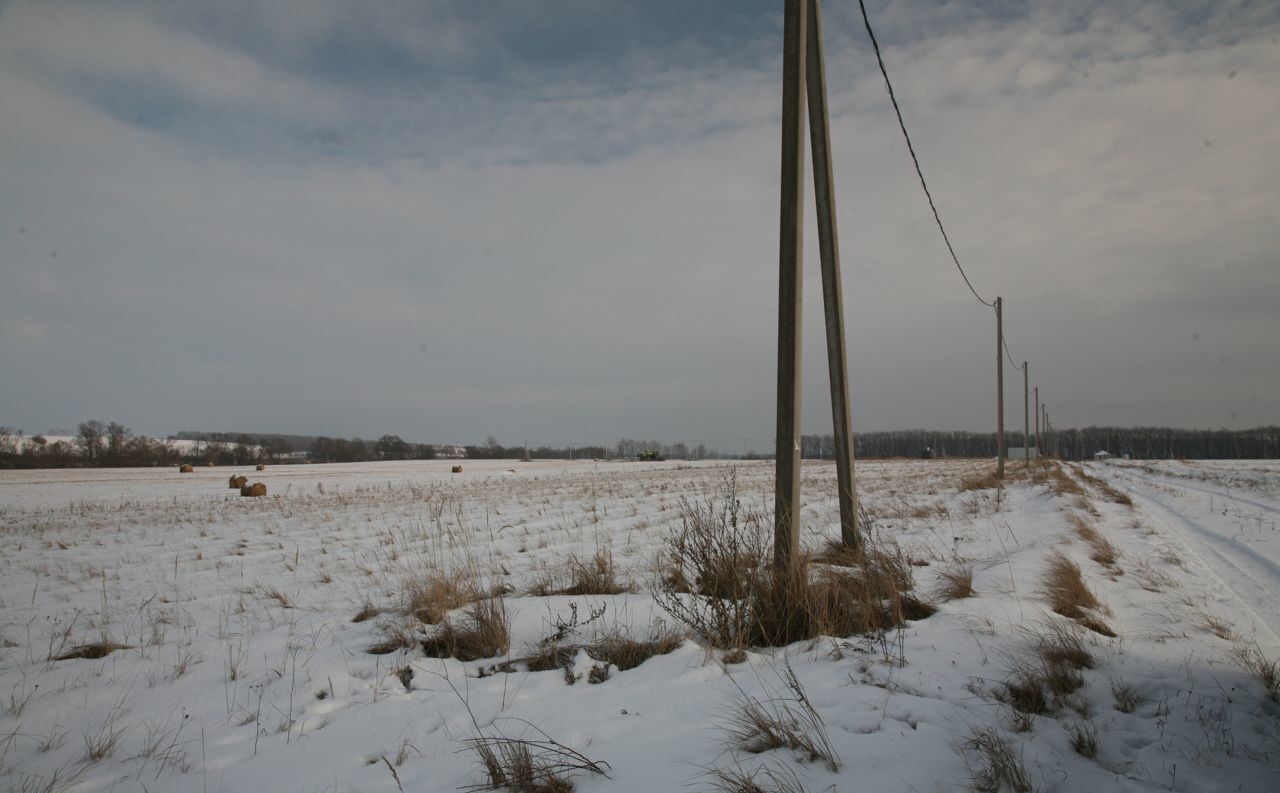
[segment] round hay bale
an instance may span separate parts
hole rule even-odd
[[[192,465],[188,464],[182,464],[179,469],[180,473],[193,473],[194,470]]]
[[[267,489],[265,484],[260,482],[256,482],[251,485],[246,485],[241,487],[240,494],[244,497],[259,497],[267,495]]]
[[[207,467],[211,468],[215,466],[215,464],[213,461],[209,461],[208,463],[207,461]]]
[[[265,464],[258,463],[256,467],[257,472],[258,471],[264,471],[266,467]]]
[[[244,487],[248,482],[247,477],[240,475],[232,475],[229,480],[229,488],[235,489]]]
[[[460,465],[453,465],[452,468],[452,473],[460,473],[463,471],[463,467]]]

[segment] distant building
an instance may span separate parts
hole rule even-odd
[[[1024,459],[1028,456],[1024,451],[1024,447],[1008,447],[1007,455],[1007,459],[1012,460]],[[1037,447],[1029,447],[1029,455],[1030,459],[1038,459],[1038,451]]]
[[[1113,459],[1114,455],[1113,455],[1107,451],[1103,450],[1101,451],[1095,452],[1092,456],[1094,460],[1099,461],[1105,461]]]
[[[464,459],[466,456],[466,451],[464,446],[459,444],[454,444],[450,445],[443,445],[437,448],[435,455],[436,459]]]

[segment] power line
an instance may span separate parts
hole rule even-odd
[[[1021,371],[1023,368],[1026,362],[1022,364],[1017,364],[1012,356],[1007,343],[1007,339],[1002,334],[1001,339],[1004,350],[1011,366],[1016,370]]]
[[[943,225],[926,181],[919,161],[910,138],[877,41],[872,28],[863,0],[858,0],[866,30],[871,42],[902,132],[921,184],[936,222],[950,255],[966,284],[977,300],[986,306],[994,308],[995,303],[982,298],[973,286],[960,263]]]

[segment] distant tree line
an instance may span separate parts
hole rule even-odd
[[[0,425],[0,468],[133,467],[191,464],[243,465],[257,463],[312,462],[331,463],[379,460],[430,460],[442,458],[495,459],[635,459],[653,451],[667,459],[717,459],[729,456],[701,445],[667,444],[652,440],[622,439],[614,446],[503,446],[491,435],[483,445],[443,446],[407,442],[397,435],[384,435],[375,441],[318,436],[300,450],[284,437],[230,433],[183,433],[185,443],[136,435],[126,425],[96,421],[83,422],[70,440],[53,440]],[[1049,431],[1041,438],[1042,454],[1073,460],[1087,459],[1100,450],[1119,456],[1128,452],[1134,459],[1280,459],[1280,427],[1269,426],[1245,430],[1191,430],[1161,427],[1093,427]],[[855,456],[861,458],[920,457],[995,457],[996,433],[983,433],[919,430],[855,433]],[[800,454],[807,459],[833,459],[835,453],[832,435],[803,435]],[[1023,446],[1020,430],[1005,433],[1007,447]]]
[[[22,431],[0,425],[0,468],[127,467],[169,466],[182,463],[240,465],[262,462],[279,462],[292,451],[287,443],[252,443],[247,438],[213,437],[179,445],[172,439],[158,439],[134,434],[131,428],[114,421],[106,423],[93,420],[79,424],[76,434],[68,440],[60,439],[52,440],[41,434],[28,436]]]
[[[1128,452],[1134,459],[1280,459],[1280,426],[1267,426],[1245,430],[1193,430],[1163,427],[1089,427],[1081,429],[1052,429],[1041,437],[1042,454],[1072,460],[1087,459],[1100,450],[1118,456]],[[885,432],[856,433],[854,437],[855,456],[869,458],[934,456],[941,457],[994,457],[997,453],[996,433],[982,433],[924,430],[917,429]],[[834,438],[830,435],[803,435],[801,446],[802,457],[809,459],[834,459]],[[1022,431],[1006,431],[1005,436],[1006,447],[1020,447],[1025,444]]]

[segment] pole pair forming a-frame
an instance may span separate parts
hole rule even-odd
[[[805,108],[807,99],[815,191],[841,524],[841,540],[846,549],[859,550],[856,491],[847,376],[841,283],[819,0],[786,0],[784,25],[783,94],[782,117],[779,310],[775,514],[775,567],[788,571],[799,557],[800,460],[801,334],[802,269],[804,220],[803,203]]]

